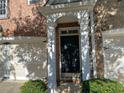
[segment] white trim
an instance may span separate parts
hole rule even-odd
[[[80,23],[80,37],[81,41],[80,39],[81,45],[81,54],[82,68],[82,80],[86,80],[90,79],[90,68],[89,53],[89,13],[87,10],[86,15],[87,16],[83,17],[84,15],[81,14],[81,17],[79,21]],[[84,21],[85,19],[85,23]]]
[[[35,2],[36,3],[29,3],[33,0],[28,0],[28,5],[30,5],[38,3],[40,0]]]
[[[79,32],[80,27],[67,27],[65,28],[59,28],[59,36],[68,36],[79,35]],[[62,33],[60,32],[66,30],[66,31],[73,30],[77,30],[78,32],[78,33],[74,33],[70,34],[72,33],[64,34],[60,34]]]
[[[28,1],[28,5],[30,5],[30,0],[26,0]]]
[[[1,15],[0,13],[0,19],[4,19],[7,18],[8,12],[8,6],[9,8],[8,4],[8,0],[5,0],[5,10],[6,14]]]
[[[69,27],[59,28],[59,30],[77,30],[78,29],[79,31],[80,27],[78,26],[74,26],[76,27]]]
[[[30,43],[39,43],[45,41],[47,39],[44,37],[31,37],[23,36],[19,36],[17,37],[1,37],[0,40],[0,44],[2,44],[8,42],[11,44],[22,44],[25,43],[23,44]]]
[[[68,12],[73,11],[87,10],[92,10],[95,4],[95,1],[94,3],[92,2],[82,3],[84,2],[78,2],[74,3],[64,4],[52,5],[48,6],[39,8],[39,9],[34,11],[43,13],[43,15],[47,16],[48,15],[56,13]]]
[[[114,29],[103,32],[102,33],[103,37],[123,37],[124,35],[124,28],[120,28],[118,29]]]
[[[59,31],[64,30],[79,30],[81,28],[77,26],[78,27],[74,26],[76,27],[71,27],[59,28]]]
[[[48,22],[47,29],[48,45],[48,68],[47,66],[48,72],[48,93],[55,93],[57,85],[56,80],[56,57],[55,42],[55,24],[51,22],[49,24]]]

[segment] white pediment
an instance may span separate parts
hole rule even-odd
[[[91,10],[92,11],[95,4],[95,0],[94,2],[79,2],[64,4],[60,4],[47,6],[41,7],[38,9],[38,13],[39,12],[46,16],[47,15],[53,14],[56,13],[68,12],[73,11],[87,10]]]

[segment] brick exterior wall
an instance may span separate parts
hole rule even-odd
[[[2,25],[3,29],[3,35],[6,36],[14,36],[12,35],[19,36],[43,36],[41,35],[45,36],[46,35],[45,30],[45,19],[41,14],[35,13],[33,13],[33,10],[40,6],[42,6],[43,3],[39,4],[41,5],[35,4],[30,4],[29,6],[28,1],[29,0],[8,0],[8,18],[0,20],[0,25]]]

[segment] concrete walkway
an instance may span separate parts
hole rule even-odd
[[[20,90],[21,85],[22,86],[25,81],[16,81],[12,80],[14,81],[10,80],[12,81],[6,80],[8,81],[4,80],[6,81],[0,81],[0,93],[21,93]]]

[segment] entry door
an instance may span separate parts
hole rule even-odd
[[[60,47],[61,51],[61,79],[72,79],[76,77],[79,77],[80,69],[80,64],[79,49],[79,36],[77,35],[64,35],[66,36],[61,36],[60,40],[61,44],[61,49]]]

